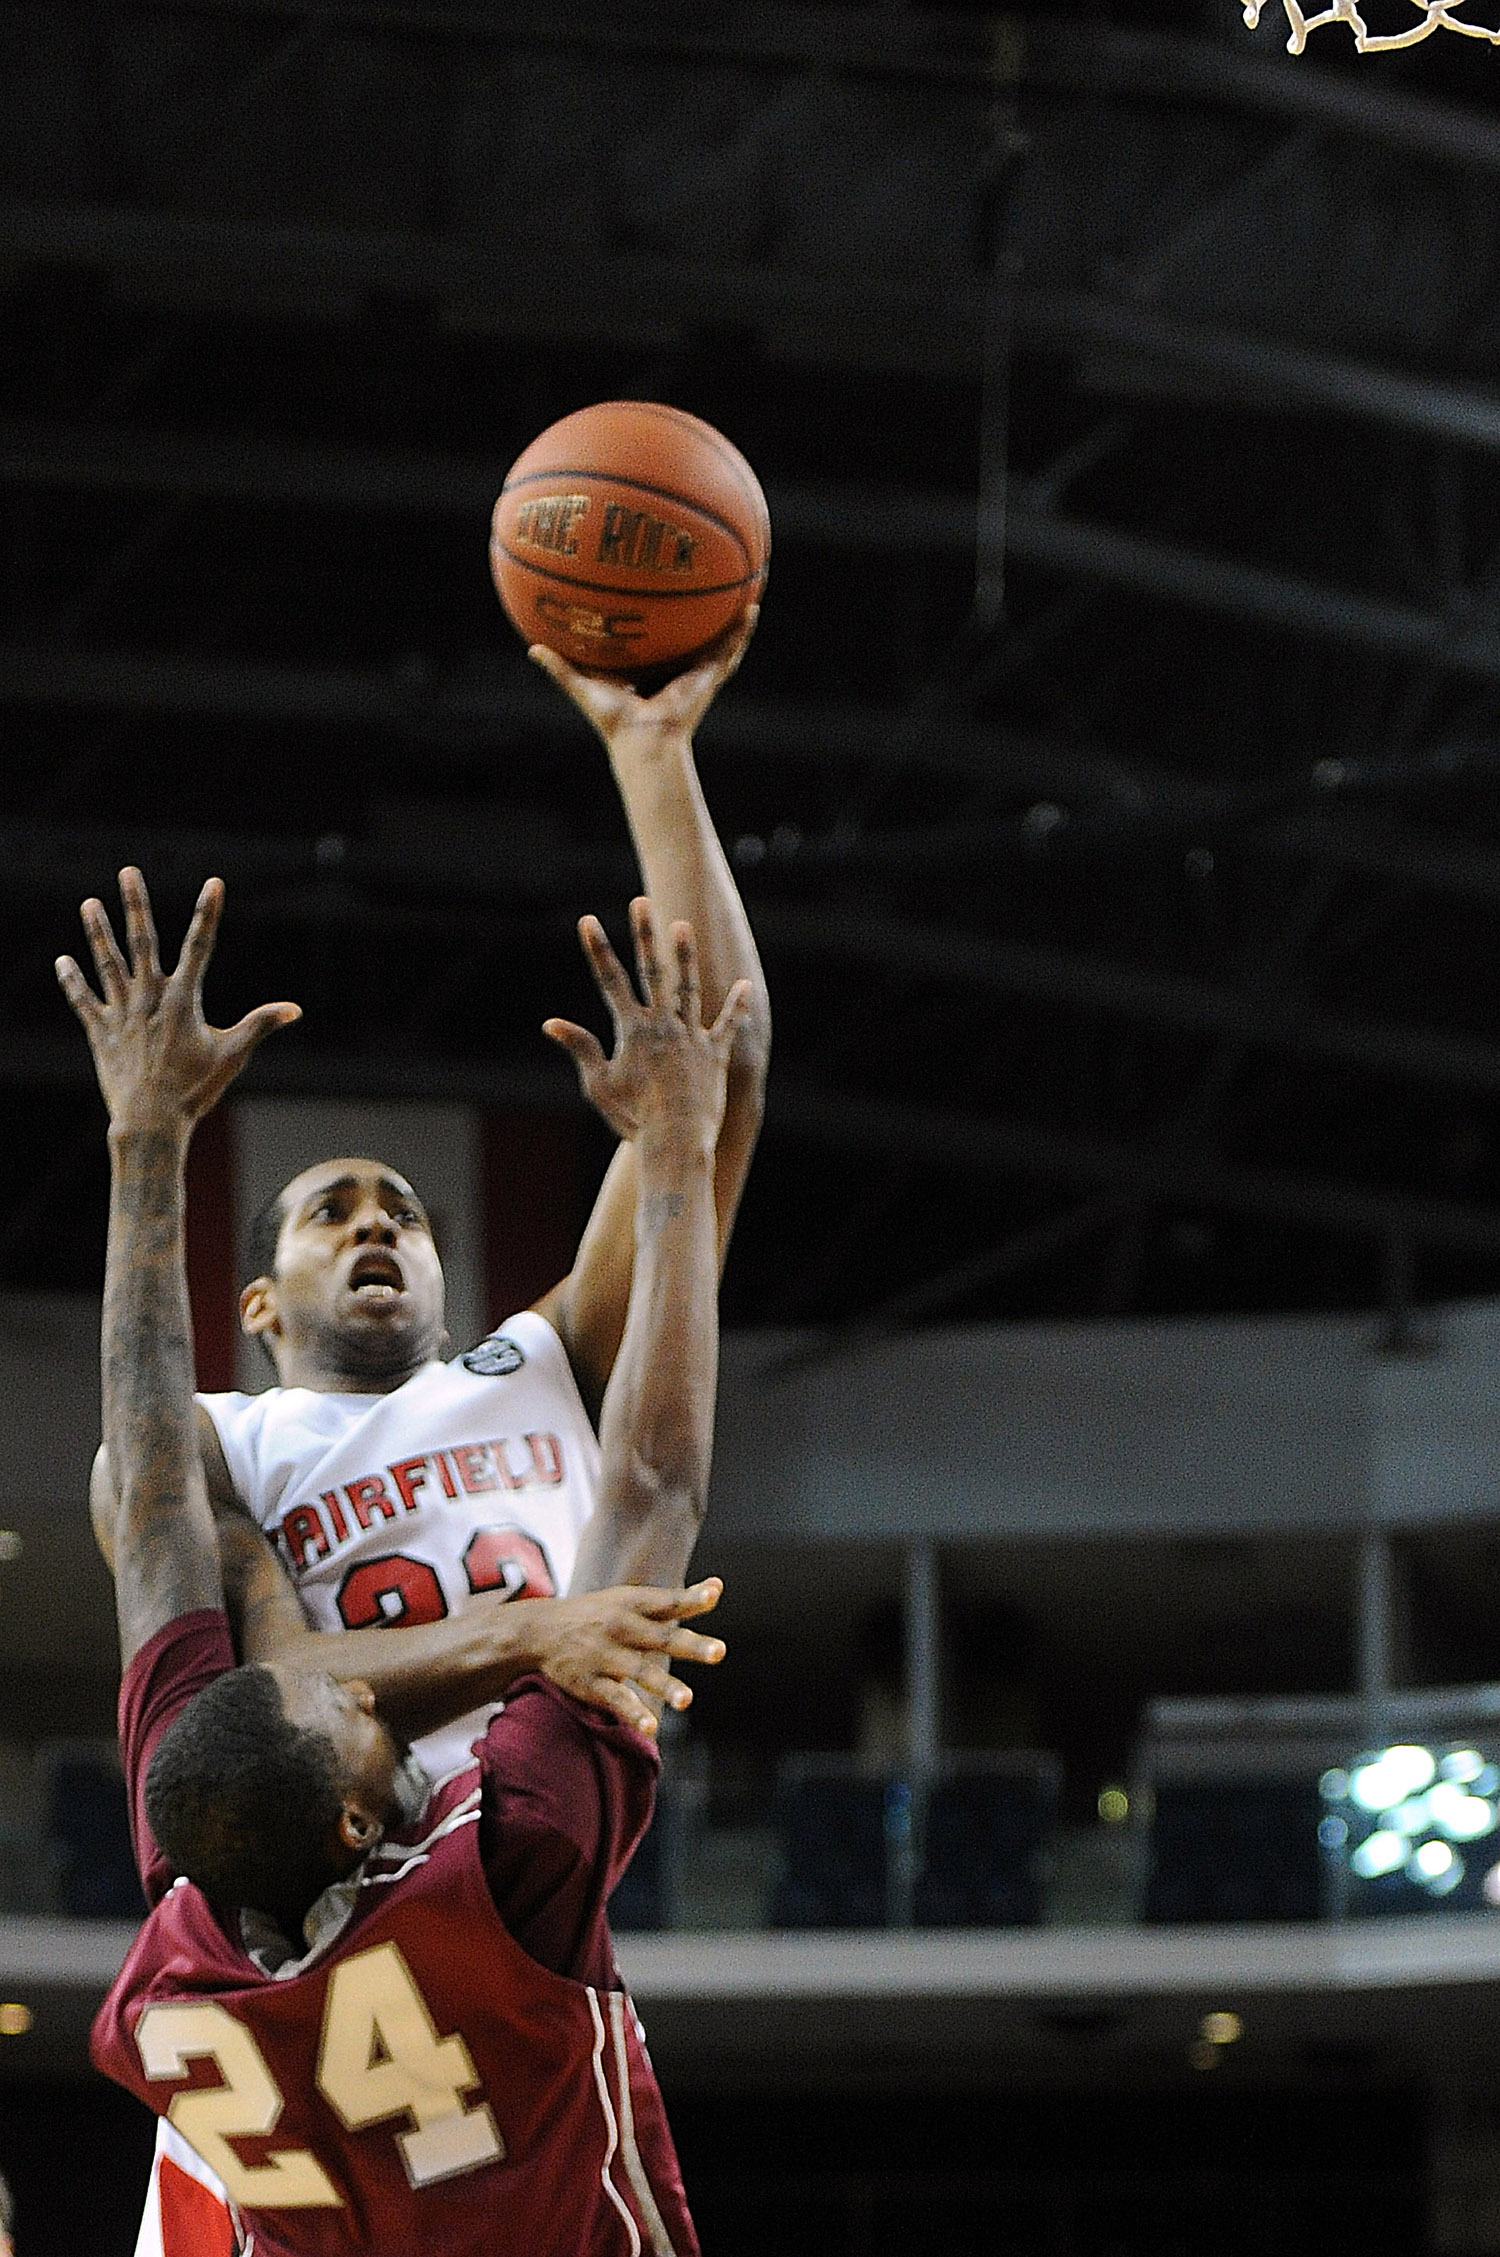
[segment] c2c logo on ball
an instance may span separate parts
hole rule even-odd
[[[520,1348],[505,1335],[491,1335],[461,1357],[465,1369],[479,1376],[488,1377],[506,1376],[520,1369],[526,1360]]]

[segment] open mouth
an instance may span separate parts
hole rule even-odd
[[[405,1292],[405,1282],[400,1263],[394,1255],[385,1250],[369,1250],[358,1257],[352,1266],[349,1275],[349,1289],[359,1298],[372,1301],[396,1297]]]

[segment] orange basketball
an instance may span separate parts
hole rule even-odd
[[[674,407],[617,400],[569,414],[540,435],[514,463],[494,509],[490,549],[492,574],[504,609],[527,643],[541,642],[589,671],[630,676],[678,668],[705,649],[760,595],[770,559],[770,522],[762,488],[742,454],[711,425]]]

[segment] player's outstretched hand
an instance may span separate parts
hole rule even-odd
[[[661,1704],[681,1712],[691,1704],[692,1688],[672,1674],[672,1661],[717,1664],[725,1657],[724,1642],[684,1628],[686,1620],[713,1610],[723,1590],[719,1578],[709,1578],[691,1587],[674,1589],[623,1586],[563,1599],[526,1602],[528,1636],[536,1637],[536,1668],[562,1690],[585,1703],[606,1708],[648,1736],[655,1734]],[[516,1619],[513,1603],[503,1610],[510,1628]]]
[[[72,956],[61,956],[55,965],[59,982],[88,1039],[112,1129],[191,1129],[236,1077],[266,1034],[301,1017],[300,1006],[287,1002],[262,1005],[225,1030],[207,1025],[202,1010],[202,988],[222,911],[225,889],[217,877],[204,883],[176,968],[165,974],[160,966],[157,935],[146,886],[139,870],[129,866],[119,874],[128,956],[121,951],[103,904],[93,897],[83,903],[81,913],[102,993],[96,996]]]
[[[714,642],[696,664],[677,675],[651,696],[641,696],[628,682],[584,672],[544,645],[533,645],[527,654],[572,700],[608,746],[631,731],[691,736],[719,691],[740,665],[758,621],[759,607],[753,605]]]
[[[650,900],[640,896],[630,906],[642,1002],[596,917],[579,920],[580,941],[615,1027],[615,1051],[608,1057],[593,1033],[565,1019],[548,1019],[542,1030],[573,1056],[585,1095],[620,1137],[631,1141],[654,1129],[677,1130],[701,1137],[712,1150],[723,1116],[728,1064],[736,1030],[750,996],[750,981],[741,978],[730,990],[712,1027],[704,1026],[694,934],[689,924],[679,920],[670,927],[671,971],[660,960]]]

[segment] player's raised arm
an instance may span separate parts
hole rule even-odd
[[[693,732],[744,654],[757,616],[752,609],[703,662],[680,675],[653,697],[643,698],[627,685],[583,674],[540,645],[531,654],[579,707],[604,742],[634,840],[644,883],[660,932],[685,919],[695,936],[704,1013],[712,1022],[736,982],[747,983],[730,1056],[724,1113],[715,1154],[714,1186],[719,1258],[723,1258],[760,1127],[771,1030],[769,999],[749,920],[706,806],[693,757]],[[627,1142],[611,1166],[569,1276],[538,1305],[562,1337],[584,1398],[596,1417],[623,1333],[635,1247],[636,1154]]]
[[[718,1246],[713,1168],[736,1024],[748,1001],[746,981],[732,985],[711,1026],[705,1025],[693,931],[683,920],[672,924],[665,962],[659,950],[652,903],[641,898],[631,906],[642,1001],[594,918],[583,919],[580,934],[615,1026],[615,1048],[610,1058],[586,1029],[550,1020],[546,1030],[573,1054],[586,1094],[626,1143],[636,1168],[633,1274],[624,1337],[603,1404],[599,1501],[581,1542],[573,1590],[614,1583],[679,1581],[687,1569],[706,1501],[716,1392]]]
[[[72,957],[58,959],[58,979],[87,1036],[109,1117],[111,1196],[101,1347],[104,1432],[116,1493],[113,1552],[122,1661],[127,1662],[159,1629],[185,1614],[222,1605],[218,1544],[196,1439],[192,1339],[184,1260],[185,1162],[193,1128],[237,1075],[265,1034],[301,1015],[293,1003],[264,1005],[227,1030],[206,1025],[201,988],[222,908],[223,888],[216,878],[204,884],[176,969],[163,974],[147,891],[139,872],[128,868],[120,876],[127,946],[122,953],[101,902],[86,901],[82,914],[101,990],[96,996]]]

